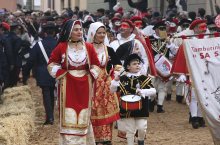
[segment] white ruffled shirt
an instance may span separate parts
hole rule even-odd
[[[147,89],[143,89],[137,88],[136,93],[137,93],[139,92],[144,99],[146,96],[154,96],[156,93],[156,89],[154,88]],[[119,88],[120,82],[120,81],[113,80],[111,81],[110,90],[112,93],[117,91],[118,86]],[[125,75],[128,77],[136,76],[140,76],[142,74],[139,72],[135,73],[131,73],[129,72]]]

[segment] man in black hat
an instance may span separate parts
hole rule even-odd
[[[167,97],[167,100],[171,100],[171,95],[168,91],[168,87],[172,84],[170,75],[165,75],[163,71],[164,69],[157,67],[161,61],[158,61],[162,58],[161,56],[165,57],[164,58],[164,60],[162,61],[167,62],[162,64],[171,64],[169,60],[170,52],[171,51],[175,49],[175,45],[171,44],[169,40],[168,42],[167,29],[166,25],[164,21],[159,21],[154,25],[153,30],[155,30],[155,34],[154,34],[152,39],[151,40],[152,47],[154,51],[154,59],[156,67],[157,70],[159,75],[157,76],[155,80],[154,85],[157,90],[158,95],[156,96],[158,97],[157,102],[157,113],[164,113],[163,104],[165,97]],[[169,70],[170,68],[170,71],[172,66],[163,65],[165,66],[165,69],[167,73]],[[154,111],[154,106],[152,105],[150,109],[150,111]],[[153,101],[152,104],[154,104]]]
[[[52,22],[48,22],[42,26],[43,38],[43,40],[35,44],[30,53],[30,57],[28,61],[25,69],[25,73],[28,74],[33,66],[35,66],[37,85],[41,87],[42,91],[43,97],[44,106],[46,114],[46,120],[44,124],[45,125],[50,124],[52,125],[54,121],[54,117],[53,113],[54,107],[54,95],[55,83],[55,79],[50,76],[48,72],[47,67],[48,58],[49,58],[52,51],[55,47],[57,43],[56,39],[54,38],[55,34],[55,24]]]

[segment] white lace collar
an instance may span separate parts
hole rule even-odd
[[[135,39],[135,37],[136,35],[132,33],[128,38],[123,38],[120,33],[117,35],[117,39],[120,40],[131,40]]]
[[[140,76],[141,75],[140,71],[136,73],[132,73],[128,72],[126,75],[129,77],[134,76]]]

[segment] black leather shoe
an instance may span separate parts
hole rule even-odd
[[[138,145],[144,145],[144,140],[138,140]]]
[[[157,113],[165,113],[165,111],[163,109],[163,105],[157,105]]]
[[[43,125],[53,125],[54,121],[52,120],[46,120]]]
[[[166,99],[166,101],[171,101],[171,97],[172,95],[171,94],[167,94]]]
[[[198,117],[199,126],[202,127],[206,127],[205,122],[206,121],[202,118],[204,117]]]
[[[192,117],[191,121],[192,119],[192,126],[194,129],[198,129],[200,125],[199,126],[198,117]]]
[[[156,101],[154,99],[153,101],[149,100],[149,112],[153,112],[154,111],[154,107],[156,103]]]
[[[189,123],[193,122],[192,121],[191,113],[189,113]]]
[[[184,97],[179,95],[176,95],[176,101],[181,104],[182,102]]]

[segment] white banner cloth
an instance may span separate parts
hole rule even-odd
[[[220,37],[215,37],[217,38],[197,39],[188,39],[184,40],[183,44],[184,46],[184,51],[186,59],[189,72],[193,82],[194,87],[195,87],[198,100],[198,101],[201,106],[203,114],[207,122],[214,140],[215,144],[216,145],[220,145]]]

